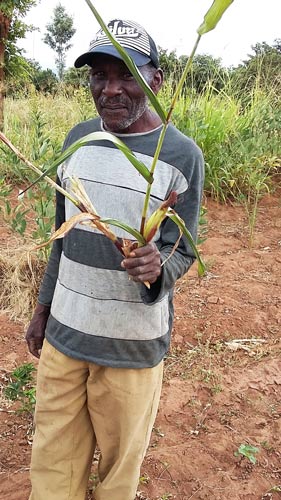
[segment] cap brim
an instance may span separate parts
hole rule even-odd
[[[74,63],[75,68],[80,68],[85,65],[93,66],[94,56],[98,54],[105,54],[110,55],[119,59],[123,59],[115,47],[111,45],[103,46],[94,48],[93,50],[85,53],[78,57]],[[132,49],[126,48],[126,52],[128,53],[135,63],[139,67],[149,63],[151,60],[149,57],[144,55],[137,52]]]

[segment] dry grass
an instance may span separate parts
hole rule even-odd
[[[30,247],[22,247],[12,250],[1,250],[0,257],[0,276],[1,288],[0,293],[1,311],[9,314],[10,318],[16,321],[28,322],[36,303],[40,284],[46,264],[46,263],[39,259],[37,255],[30,252]]]

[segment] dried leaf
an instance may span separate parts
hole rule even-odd
[[[92,221],[96,219],[96,216],[92,214],[88,213],[81,213],[72,217],[67,221],[63,223],[60,227],[51,237],[48,241],[43,243],[39,245],[34,248],[36,250],[42,248],[57,239],[61,239],[62,238],[72,229],[78,224],[87,221]]]

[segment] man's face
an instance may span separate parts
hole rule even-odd
[[[110,131],[123,133],[142,132],[146,114],[148,111],[148,101],[146,96],[131,74],[123,61],[111,56],[97,54],[94,59],[90,79],[90,89],[98,112],[106,129]],[[146,79],[149,79],[150,70],[145,65],[141,71]]]

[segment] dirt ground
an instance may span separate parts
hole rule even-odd
[[[281,499],[281,362],[280,352],[281,308],[281,197],[276,195],[264,198],[260,204],[253,246],[249,248],[247,216],[241,206],[223,206],[207,199],[208,236],[201,248],[208,270],[207,276],[199,282],[194,268],[177,283],[175,297],[175,319],[172,346],[165,363],[165,378],[160,406],[147,455],[143,464],[137,498],[151,500],[207,500],[276,500]],[[32,416],[25,413],[17,414],[15,403],[7,402],[2,392],[0,418],[0,500],[27,500],[29,492],[29,466],[32,436]],[[1,388],[5,387],[9,373],[17,366],[35,360],[27,352],[24,340],[24,325],[10,320],[3,312],[0,316],[0,364]],[[257,447],[255,464],[241,454],[235,455],[241,445],[249,445]],[[90,491],[95,487],[94,467],[90,482]],[[0,225],[3,236],[5,227]]]

